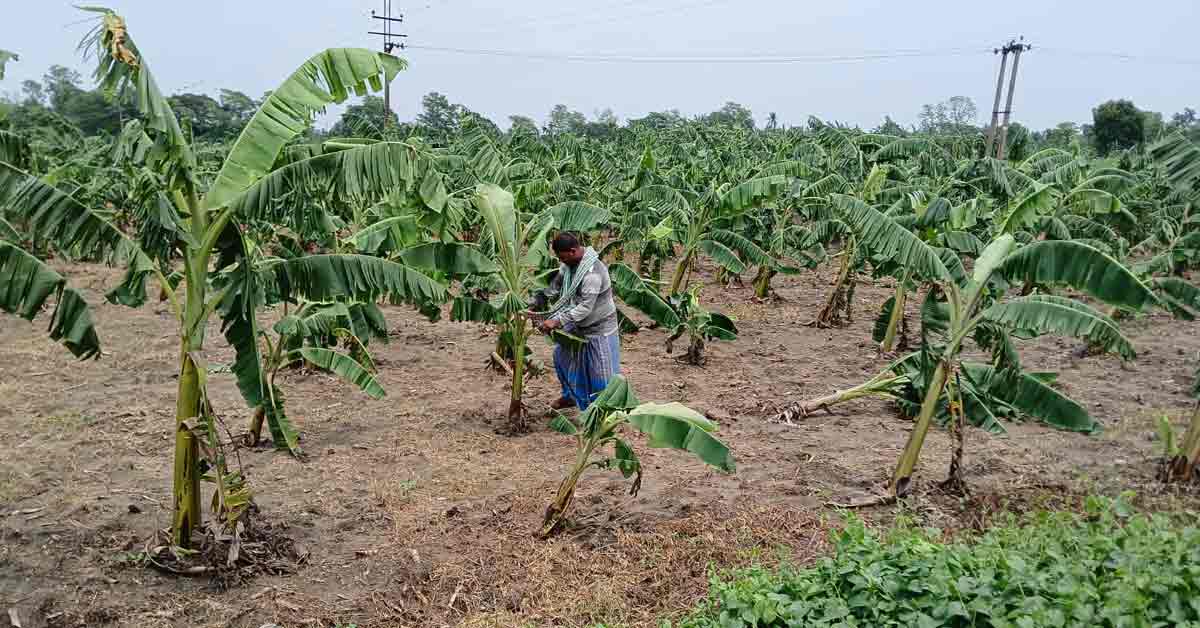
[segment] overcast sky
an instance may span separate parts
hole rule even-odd
[[[539,54],[625,55],[639,57],[847,56],[917,50],[922,56],[835,62],[733,64],[723,63],[606,63],[457,54],[413,49],[402,52],[412,66],[393,83],[393,105],[403,120],[415,117],[423,94],[436,90],[505,126],[511,113],[542,119],[559,102],[589,115],[610,106],[622,120],[674,107],[686,114],[708,113],[730,99],[749,107],[760,121],[773,110],[784,124],[802,124],[809,115],[873,128],[888,114],[902,124],[913,124],[922,104],[964,94],[978,103],[980,124],[989,117],[999,60],[989,49],[1018,34],[1036,47],[1021,60],[1013,117],[1037,129],[1068,120],[1086,122],[1094,105],[1109,98],[1130,98],[1140,107],[1169,115],[1187,106],[1200,107],[1200,53],[1194,46],[1200,6],[1196,0],[1141,0],[1135,4],[1110,0],[1009,0],[1005,2],[949,0],[657,0],[589,2],[582,0],[415,0],[394,0],[394,11],[404,13],[408,42],[417,45]],[[130,31],[166,92],[189,91],[216,94],[219,87],[238,89],[256,97],[282,80],[312,53],[333,46],[379,46],[365,31],[379,29],[369,10],[382,8],[382,0],[205,0],[126,0],[111,6],[126,17]],[[51,63],[90,71],[74,48],[89,26],[84,14],[61,0],[4,0],[0,47],[19,53],[0,90],[14,93],[23,79],[38,79]],[[1138,57],[1132,60],[1094,54],[1116,52]]]

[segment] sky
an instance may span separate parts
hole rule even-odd
[[[403,29],[413,47],[397,53],[411,64],[392,84],[392,105],[403,121],[416,117],[422,95],[435,90],[506,127],[508,115],[526,115],[541,121],[558,102],[591,116],[609,107],[623,120],[666,109],[701,115],[733,100],[750,108],[761,123],[773,111],[783,124],[803,124],[809,116],[872,128],[887,115],[904,125],[915,124],[921,106],[961,94],[975,100],[981,125],[990,117],[999,61],[992,49],[1019,35],[1035,47],[1022,56],[1012,117],[1037,130],[1065,121],[1088,122],[1094,105],[1112,98],[1130,98],[1141,108],[1171,114],[1188,106],[1200,108],[1200,52],[1195,49],[1196,24],[1200,24],[1200,3],[1193,0],[1142,0],[1134,4],[1109,0],[1009,0],[1003,3],[974,0],[611,0],[602,3],[579,0],[393,0],[393,12],[404,14]],[[279,83],[309,56],[329,46],[380,47],[379,38],[365,34],[382,24],[369,16],[372,9],[382,12],[383,0],[207,0],[203,3],[174,0],[126,0],[109,6],[125,16],[130,31],[165,93],[188,91],[216,95],[220,88],[236,89],[256,97]],[[89,75],[91,67],[74,48],[90,26],[86,14],[59,0],[5,0],[0,47],[21,54],[0,86],[0,92],[15,93],[24,79],[39,79],[50,64],[63,64]],[[525,56],[451,53],[417,46],[507,52]],[[562,55],[618,56],[620,62],[568,61]],[[686,58],[680,63],[647,62],[647,58]],[[759,57],[757,63],[730,63],[730,58]],[[318,124],[331,124],[339,110],[331,110]],[[803,62],[781,63],[786,56]]]

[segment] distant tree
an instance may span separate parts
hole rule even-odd
[[[596,111],[596,120],[585,123],[577,132],[589,137],[600,139],[608,139],[614,137],[620,128],[620,121],[610,107],[605,109]]]
[[[220,107],[231,116],[232,120],[239,122],[243,125],[251,118],[260,104],[245,94],[239,91],[226,89],[221,89],[219,92]]]
[[[458,108],[460,115],[458,122],[458,128],[462,129],[467,122],[469,120],[480,127],[494,139],[499,138],[502,134],[501,128],[490,119],[482,114],[473,111],[462,105],[454,105]]]
[[[1195,109],[1187,106],[1183,111],[1173,114],[1171,124],[1174,128],[1189,128],[1196,125],[1200,120]]]
[[[186,93],[169,96],[167,100],[181,122],[186,121],[191,127],[193,136],[198,139],[213,141],[220,141],[232,137],[241,126],[236,124],[232,115],[221,107],[220,103],[208,95],[200,94]]]
[[[552,109],[549,115],[545,129],[549,133],[554,135],[567,133],[582,134],[587,124],[586,117],[581,113],[570,109],[562,104],[557,104]]]
[[[924,105],[918,117],[918,126],[921,132],[931,134],[944,134],[959,135],[973,133],[979,131],[975,124],[978,113],[976,105],[970,97],[960,96],[954,96],[942,102]]]
[[[973,100],[968,97],[962,96],[953,96],[945,102],[949,122],[956,127],[960,127],[973,126],[977,115],[977,108]]]
[[[1118,150],[1132,147],[1145,140],[1145,119],[1140,111],[1130,100],[1108,100],[1093,109],[1093,121],[1092,132],[1097,153],[1102,156],[1106,156],[1113,150]]]
[[[520,130],[531,131],[535,134],[539,132],[539,128],[535,120],[526,116],[516,115],[509,115],[510,128],[510,132]]]
[[[41,83],[33,80],[26,80],[22,82],[22,92],[24,96],[24,104],[46,105],[47,99],[46,92]]]
[[[437,92],[431,92],[422,98],[422,112],[417,116],[416,123],[420,126],[433,138],[444,141],[458,132],[460,128],[460,120],[465,110],[461,105],[451,103],[446,96]]]
[[[133,112],[126,105],[113,103],[98,91],[90,91],[76,90],[61,103],[61,107],[56,107],[55,111],[75,124],[86,135],[94,135],[101,132],[107,132],[113,134],[119,133],[122,119],[121,108],[127,109],[126,117]]]
[[[618,118],[610,107],[596,112],[596,122],[602,124],[614,126],[618,126],[620,122]]]
[[[663,112],[651,112],[641,118],[629,120],[629,127],[644,127],[659,130],[670,128],[686,122],[682,115],[678,110],[673,109]]]
[[[44,100],[54,112],[72,122],[87,136],[102,132],[117,133],[122,119],[121,108],[129,106],[110,102],[100,91],[87,91],[80,87],[81,75],[76,71],[61,65],[52,65],[47,71],[40,86],[44,95]],[[37,95],[37,88],[30,84],[27,96]]]
[[[49,99],[49,106],[61,114],[67,105],[68,101],[83,91],[79,86],[82,78],[78,72],[61,65],[52,65],[47,71],[43,78],[43,84]]]
[[[1044,133],[1044,142],[1046,146],[1065,150],[1070,149],[1080,136],[1080,132],[1078,126],[1073,122],[1062,122],[1051,129],[1047,129]]]
[[[360,103],[349,106],[329,132],[329,135],[337,137],[360,137],[381,138],[389,122],[394,125],[398,125],[398,118],[394,111],[387,111],[383,97],[367,94]]]
[[[897,136],[905,136],[909,134],[904,128],[890,117],[885,115],[885,121],[872,131],[873,133]]]
[[[1173,114],[1171,121],[1168,125],[1168,130],[1173,131],[1179,131],[1185,134],[1194,142],[1200,143],[1200,117],[1195,109],[1188,107],[1181,112]]]
[[[702,117],[702,121],[711,124],[719,124],[751,129],[755,129],[755,124],[752,112],[747,108],[735,102],[729,101],[724,104],[721,109],[708,114]]]

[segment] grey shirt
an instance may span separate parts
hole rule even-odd
[[[608,336],[618,331],[618,322],[610,278],[607,267],[603,262],[597,261],[583,278],[579,289],[565,308],[550,318],[561,322],[566,332],[582,336]],[[562,282],[567,266],[562,265],[554,279],[541,293],[550,304],[556,302],[563,289]]]

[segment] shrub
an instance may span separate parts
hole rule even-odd
[[[911,626],[921,627],[1160,626],[1200,626],[1200,528],[1163,515],[1133,515],[1126,502],[1092,498],[1086,516],[1064,513],[1044,513],[997,527],[971,542],[940,543],[938,531],[898,527],[883,537],[869,529],[859,520],[850,516],[845,527],[834,534],[835,554],[808,568],[786,567],[775,573],[757,567],[713,576],[708,599],[678,625],[684,628]]]

